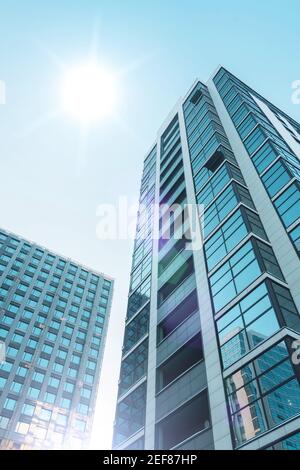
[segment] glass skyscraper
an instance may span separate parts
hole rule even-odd
[[[0,449],[37,449],[84,448],[88,446],[94,410],[112,296],[113,282],[109,277],[93,271],[13,234],[0,229],[0,342],[1,350],[0,373]]]
[[[197,80],[185,97],[180,99],[158,132],[157,139],[145,160],[140,195],[140,206],[133,257],[114,432],[113,447],[119,449],[300,449],[300,369],[297,351],[300,332],[300,125],[271,103],[220,66],[206,84]],[[182,217],[183,210],[189,206],[188,216]]]

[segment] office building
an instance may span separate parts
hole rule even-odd
[[[0,229],[0,336],[2,356],[0,366],[0,449],[79,449],[88,447],[93,417],[112,296],[113,282],[109,277],[93,271],[51,251]]]
[[[140,195],[140,206],[133,257],[113,443],[115,449],[300,449],[300,374],[297,347],[300,335],[300,125],[270,102],[221,66],[205,84],[197,80],[184,98],[180,99],[158,132],[156,141],[145,158]],[[187,206],[189,216],[181,217]]]

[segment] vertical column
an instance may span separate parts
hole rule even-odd
[[[226,399],[225,395],[217,341],[207,275],[204,253],[203,249],[193,249],[195,273],[200,314],[200,319],[206,370],[207,378],[211,417],[213,432],[215,449],[219,450],[224,449],[232,449],[232,443],[227,411]],[[195,207],[197,203],[195,195],[193,178],[191,168],[189,151],[182,105],[178,113],[181,133],[182,149],[186,186],[187,198],[187,202]],[[199,241],[202,237],[200,223],[194,224],[194,238]]]

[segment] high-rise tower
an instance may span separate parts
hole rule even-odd
[[[114,434],[114,447],[121,449],[254,449],[262,448],[300,449],[300,374],[297,350],[300,333],[300,125],[221,66],[207,84],[197,81],[185,97],[180,100],[158,132],[157,140],[145,160],[140,197],[140,207],[133,258]],[[190,208],[188,217],[182,217],[182,210],[185,206]],[[160,205],[160,211],[148,209]]]
[[[24,449],[87,448],[91,429],[112,296],[113,282],[109,277],[91,270],[44,248],[0,229],[0,343],[1,348],[0,375],[0,449]]]

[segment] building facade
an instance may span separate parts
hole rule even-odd
[[[300,125],[225,69],[220,67],[206,84],[197,80],[186,96],[179,101],[160,129],[155,144],[145,159],[141,189],[136,240],[134,249],[114,433],[113,447],[119,449],[300,449],[300,377],[299,362],[300,317]],[[181,216],[187,206],[189,215]]]
[[[0,379],[0,449],[37,449],[84,448],[88,446],[94,411],[102,359],[112,297],[113,282],[109,277],[93,271],[6,231],[0,229],[0,338],[1,344]]]

